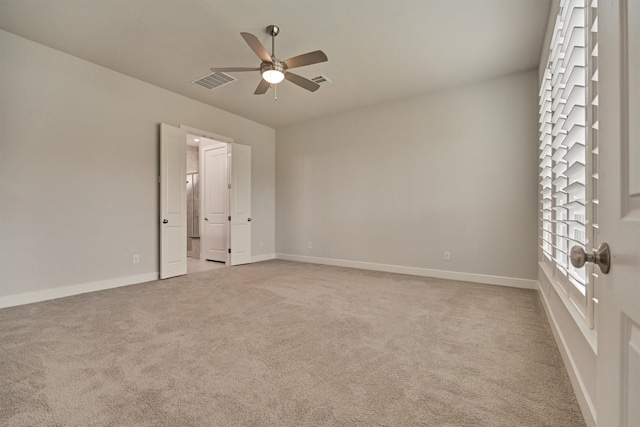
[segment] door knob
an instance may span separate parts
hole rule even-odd
[[[581,268],[588,262],[592,262],[598,265],[603,274],[608,274],[611,266],[611,255],[608,243],[602,243],[599,248],[592,253],[586,253],[582,247],[574,246],[571,250],[570,256],[572,265],[577,268]]]
[[[207,221],[208,221],[208,218],[205,217],[204,220]]]
[[[162,223],[163,221],[163,224],[167,224],[169,221],[167,219],[163,219]]]
[[[253,220],[250,218],[248,218],[247,221],[250,222]]]

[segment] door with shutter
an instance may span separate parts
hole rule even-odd
[[[599,426],[640,426],[640,119],[640,26],[640,2],[636,0],[599,0],[598,9],[599,17],[600,135],[600,241],[610,244],[613,257],[610,274],[601,276],[598,286],[597,326],[598,330],[598,373],[597,415]]]

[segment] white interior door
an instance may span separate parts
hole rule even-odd
[[[160,150],[161,154],[160,175],[160,275],[161,279],[187,274],[186,246],[187,242],[186,167],[186,131],[166,124],[161,124]]]
[[[235,143],[230,145],[231,153],[231,179],[230,208],[231,224],[231,265],[247,264],[251,262],[251,147]]]
[[[601,276],[598,291],[598,362],[597,425],[602,426],[640,426],[640,25],[640,0],[600,0],[598,7],[599,14],[600,132],[600,240],[610,245],[613,256],[610,274]]]
[[[205,175],[204,192],[204,226],[205,232],[204,238],[205,260],[227,262],[228,250],[227,238],[228,232],[228,194],[227,143],[211,147],[206,147],[203,152],[204,156],[204,171]]]

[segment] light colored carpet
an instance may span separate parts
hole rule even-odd
[[[581,414],[535,291],[283,261],[269,261],[0,310],[0,426],[518,426],[584,426]]]

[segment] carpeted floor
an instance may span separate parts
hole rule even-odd
[[[584,426],[582,416],[535,291],[283,261],[269,261],[0,310],[0,426],[506,426]]]

